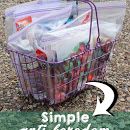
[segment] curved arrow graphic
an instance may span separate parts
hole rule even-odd
[[[87,85],[91,85],[96,87],[102,90],[104,94],[104,99],[102,103],[101,104],[100,99],[97,95],[97,103],[95,111],[93,115],[93,116],[102,115],[112,115],[107,111],[113,103],[115,98],[115,94],[111,87],[103,83],[97,82],[89,82],[85,84]]]

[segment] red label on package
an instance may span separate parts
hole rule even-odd
[[[17,21],[16,22],[16,30],[19,31],[21,30],[28,25],[32,23],[32,17],[31,16],[27,16],[27,17],[21,19]]]
[[[88,12],[85,16],[85,17],[82,22],[82,24],[85,24],[90,21],[91,16],[91,12]]]

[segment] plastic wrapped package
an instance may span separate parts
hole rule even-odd
[[[41,4],[39,2],[37,5],[29,6],[26,10],[25,8],[23,13],[23,10],[19,10],[14,12],[15,23],[18,24],[20,21],[22,24],[21,19],[22,21],[25,20],[23,21],[28,20],[28,22],[31,18],[31,22],[33,22],[43,16],[47,14],[56,12],[57,11],[62,10],[62,9],[67,7],[71,5],[71,6],[75,6],[74,5],[73,3],[66,4],[65,2],[53,2],[53,4],[50,2],[45,3],[45,2]]]
[[[98,13],[99,23],[100,25],[100,21],[103,22],[101,21],[112,23],[117,24],[121,26],[122,26],[122,25],[124,18],[126,10],[126,1],[124,0],[117,0],[119,1],[113,0],[115,1],[108,1],[100,2],[96,2],[94,3],[96,6]],[[79,13],[83,13],[85,11],[89,9],[89,7],[84,5],[81,3],[79,3]],[[95,15],[94,18],[95,20]]]
[[[44,30],[39,26],[34,26],[31,28],[29,28],[28,32],[24,33],[19,32],[19,34],[23,34],[18,36],[20,37],[15,37],[9,41],[9,46],[14,49],[17,50],[25,50],[32,51],[32,52],[39,48],[43,50],[47,54],[47,59],[51,59],[48,61],[55,61],[56,59],[51,58],[49,55],[50,50],[55,51],[57,55],[57,61],[64,60],[62,59],[68,58],[68,57],[72,52],[75,47],[79,45],[80,42],[85,42],[85,44],[87,44],[89,39],[89,33],[90,23],[71,28],[61,30],[53,32],[44,33]],[[61,49],[60,51],[59,49],[59,45]],[[77,32],[79,33],[76,33]]]
[[[24,45],[31,45],[29,46],[33,47],[35,41],[36,41],[43,36],[44,36],[45,33],[51,30],[53,30],[59,26],[62,26],[68,19],[70,15],[72,10],[72,6],[70,6],[65,8],[60,11],[56,11],[55,13],[46,15],[40,18],[36,21],[27,26],[22,30],[18,32],[17,32],[9,37],[9,41],[8,45],[11,46],[17,50],[19,50],[19,47],[21,46],[23,50],[25,47]],[[58,17],[55,17],[56,16]],[[23,45],[23,48],[22,46]]]
[[[57,55],[57,61],[61,61],[66,59],[67,58],[72,54],[70,53],[75,53],[76,50],[80,43],[84,42],[85,45],[87,45],[89,40],[89,34],[90,22],[87,24],[86,24],[71,28],[59,30],[60,31],[51,32],[44,35],[43,36],[41,40],[39,42],[38,40],[38,45],[43,51],[43,52],[47,53],[45,52],[50,52],[50,50],[55,51],[56,51]],[[49,56],[50,55],[46,56],[49,57]],[[45,39],[44,37],[45,35]],[[60,46],[60,50],[59,48]],[[53,59],[52,61],[54,61]]]
[[[90,22],[89,22],[86,24],[80,25],[78,26],[60,30],[52,32],[49,32],[45,34],[43,33],[40,34],[42,35],[34,39],[37,39],[34,44],[35,48],[39,48],[45,53],[48,60],[49,61],[53,62],[53,61],[61,61],[66,59],[69,58],[69,57],[71,53],[75,53],[76,49],[78,48],[80,43],[85,43],[85,45],[87,45],[89,41],[89,36]],[[112,23],[104,22],[100,22],[101,28],[100,27],[102,40],[104,36],[105,41],[106,40],[113,40],[116,36],[119,31],[120,27],[119,25]],[[92,49],[96,47],[97,34],[97,30],[96,23],[94,20],[92,24],[93,25],[92,30],[92,34],[90,44],[89,42],[90,49]],[[57,55],[57,60],[56,59],[56,58],[52,59],[54,58],[51,59],[49,55],[49,52],[51,52],[51,50],[57,53],[56,57]],[[113,28],[112,30],[110,29]],[[60,45],[60,50],[59,48]]]
[[[29,2],[25,4],[18,5],[14,7],[10,8],[6,10],[5,14],[6,20],[5,18],[6,27],[6,31],[8,35],[9,36],[17,31],[19,31],[24,27],[30,24],[41,17],[45,15],[50,13],[54,13],[54,11],[62,10],[64,8],[71,5],[71,6],[75,7],[75,2],[71,2],[57,1],[53,1],[53,5],[51,1],[46,1],[42,2],[42,3],[38,1],[33,1],[35,2]]]
[[[15,32],[14,27],[15,27],[14,20],[14,13],[16,10],[20,10],[18,9],[23,7],[24,9],[25,6],[29,6],[31,3],[32,5],[37,3],[37,1],[31,1],[33,2],[29,2],[14,6],[9,8],[5,10],[5,25],[7,36],[9,36]]]

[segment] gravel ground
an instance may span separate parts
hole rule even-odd
[[[43,110],[41,111],[47,110],[47,109],[44,103],[32,103],[31,99],[30,101],[25,100],[21,93],[17,87],[17,82],[14,70],[12,68],[10,65],[10,59],[4,49],[7,43],[6,44],[6,39],[4,31],[3,18],[3,13],[5,9],[9,7],[17,4],[17,3],[29,1],[30,0],[0,0],[0,78],[0,111],[20,111]],[[107,82],[110,83],[116,87],[119,95],[119,98],[114,108],[113,107],[113,111],[129,111],[130,113],[130,43],[129,45],[130,39],[130,19],[129,21],[130,15],[130,1],[128,0],[127,1],[127,11],[126,15],[122,32],[120,34],[119,38],[119,42],[116,44],[113,56],[111,62],[108,63],[106,78]],[[75,98],[66,102],[59,106],[58,105],[58,110],[61,111],[93,111],[95,108],[96,104],[96,100],[97,94],[103,96],[101,92],[101,91],[92,88],[87,90],[86,90]],[[53,110],[50,106],[49,110],[53,112]]]

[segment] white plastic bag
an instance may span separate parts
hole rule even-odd
[[[116,24],[120,25],[121,28],[123,22],[126,10],[126,1],[124,0],[123,1],[119,0],[117,1],[110,1],[98,2],[94,2],[94,3],[96,6],[98,14],[99,24],[101,20],[102,21]],[[89,9],[89,7],[85,5],[84,5],[81,3],[79,3],[79,13],[85,12],[84,11]],[[95,21],[95,17],[94,15],[94,19]]]
[[[37,1],[31,1],[33,2],[28,2],[18,5],[11,7],[5,10],[5,27],[7,35],[8,36],[12,35],[15,31],[14,26],[15,28],[14,17],[14,12],[20,9],[21,8],[23,8],[27,6],[27,8],[30,4],[33,5],[37,4]]]
[[[24,27],[30,24],[41,17],[45,15],[50,13],[54,13],[55,11],[62,10],[62,9],[71,5],[71,6],[75,6],[75,2],[68,2],[55,0],[55,2],[54,0],[52,4],[52,1],[48,1],[38,2],[40,1],[29,2],[25,4],[21,4],[10,8],[5,11],[5,22],[7,35],[9,36],[16,32],[17,31],[19,31]]]
[[[87,24],[82,25],[78,25],[80,26],[70,28],[57,31],[49,33],[48,33],[44,35],[43,36],[42,40],[38,42],[38,45],[41,49],[47,56],[47,59],[50,59],[49,56],[49,52],[54,51],[56,52],[57,56],[57,61],[61,61],[65,59],[70,57],[71,54],[76,52],[77,50],[78,52],[78,49],[81,43],[84,43],[84,45],[87,45],[89,40],[89,33],[90,23]],[[55,60],[51,58],[51,62]],[[45,40],[44,38],[45,36]]]
[[[41,41],[38,41],[39,44],[38,45],[41,49],[47,56],[47,57],[50,57],[48,52],[55,51],[57,55],[57,61],[61,61],[66,59],[70,57],[72,53],[73,54],[78,54],[78,49],[80,48],[80,44],[83,43],[84,43],[85,46],[89,45],[90,49],[94,49],[96,47],[97,41],[97,28],[96,21],[93,21],[92,34],[91,39],[89,44],[89,36],[90,22],[86,24],[80,25],[79,26],[70,28],[57,31],[51,32],[45,35],[43,35],[43,37]],[[103,41],[112,40],[110,41],[114,40],[114,39],[120,28],[120,27],[113,23],[104,22],[100,22],[101,27],[100,28],[101,34],[101,38]],[[53,60],[50,61],[54,61],[54,58]],[[45,40],[44,38],[45,36]],[[51,58],[47,58],[49,59]]]

